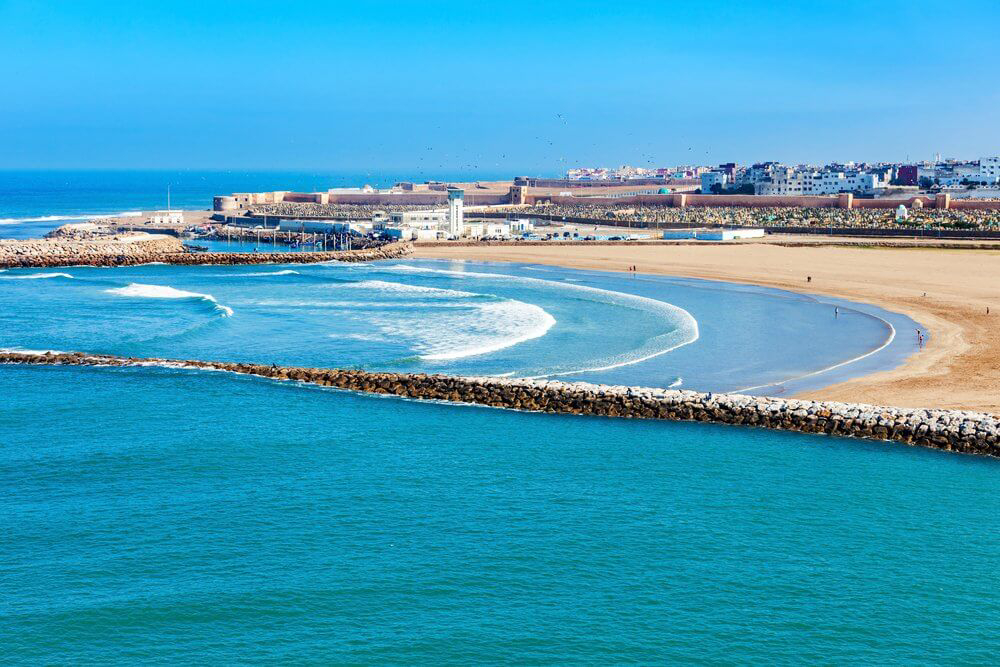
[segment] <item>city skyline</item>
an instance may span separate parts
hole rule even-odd
[[[704,164],[774,160],[791,164],[855,160],[913,162],[944,156],[995,155],[1000,144],[1000,94],[996,85],[998,51],[992,32],[1000,13],[995,5],[973,2],[942,12],[927,3],[887,3],[877,13],[864,3],[743,3],[737,8],[634,3],[611,10],[601,3],[536,3],[523,9],[491,2],[457,9],[446,3],[335,6],[304,2],[276,11],[259,2],[137,6],[117,2],[49,5],[12,0],[0,4],[0,56],[13,66],[7,80],[14,93],[0,113],[1,168],[156,168],[397,169],[429,174],[445,171],[550,173],[585,164]]]

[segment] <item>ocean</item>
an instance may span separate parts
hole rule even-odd
[[[716,425],[544,415],[368,395],[221,373],[171,368],[0,367],[0,513],[5,519],[0,549],[0,639],[4,664],[521,664],[726,663],[989,664],[998,652],[1000,462],[892,444]],[[895,366],[914,350],[913,320],[868,305],[711,281],[475,262],[396,260],[362,265],[148,266],[106,269],[87,267],[0,271],[0,347],[477,375],[520,376],[781,395]],[[79,193],[78,213],[129,210],[126,198]],[[0,217],[43,217],[44,209],[6,205]],[[107,188],[122,193],[129,185],[111,178]]]

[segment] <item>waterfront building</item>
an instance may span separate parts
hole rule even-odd
[[[388,213],[388,226],[399,227],[410,227],[416,229],[432,229],[436,230],[448,226],[449,216],[449,212],[442,209],[435,210],[422,210],[395,212]]]
[[[160,210],[152,213],[149,219],[149,223],[156,225],[184,225],[184,220],[183,211],[177,210]]]

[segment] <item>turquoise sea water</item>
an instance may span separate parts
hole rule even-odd
[[[0,504],[5,530],[0,545],[0,640],[4,664],[624,664],[991,664],[997,653],[1000,480],[998,461],[877,443],[710,425],[540,415],[358,395],[220,374],[169,369],[0,368]]]
[[[746,390],[778,394],[831,383],[876,368],[889,367],[916,350],[914,321],[867,306],[819,299],[787,292],[705,281],[488,263],[408,260],[358,264],[95,268],[73,267],[50,270],[10,270],[0,274],[0,347],[95,352],[130,356],[232,360],[282,364],[545,378],[721,391]]]
[[[0,367],[0,656],[1,664],[845,664],[992,664],[999,650],[1000,462],[882,443],[700,424],[553,416],[370,396],[219,373],[157,368]],[[913,320],[866,305],[709,281],[469,262],[397,261],[360,265],[72,268],[0,271],[0,347],[472,374],[513,375],[701,389],[791,393],[896,364],[916,350]]]

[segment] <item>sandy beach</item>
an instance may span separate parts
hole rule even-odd
[[[902,406],[978,410],[1000,414],[1000,264],[1000,251],[955,249],[863,247],[788,247],[765,243],[723,245],[629,246],[571,245],[417,247],[415,257],[539,263],[572,268],[624,271],[633,263],[640,273],[672,275],[752,284],[866,302],[912,317],[930,330],[931,340],[897,369],[872,374],[815,391],[805,392],[801,397]]]

